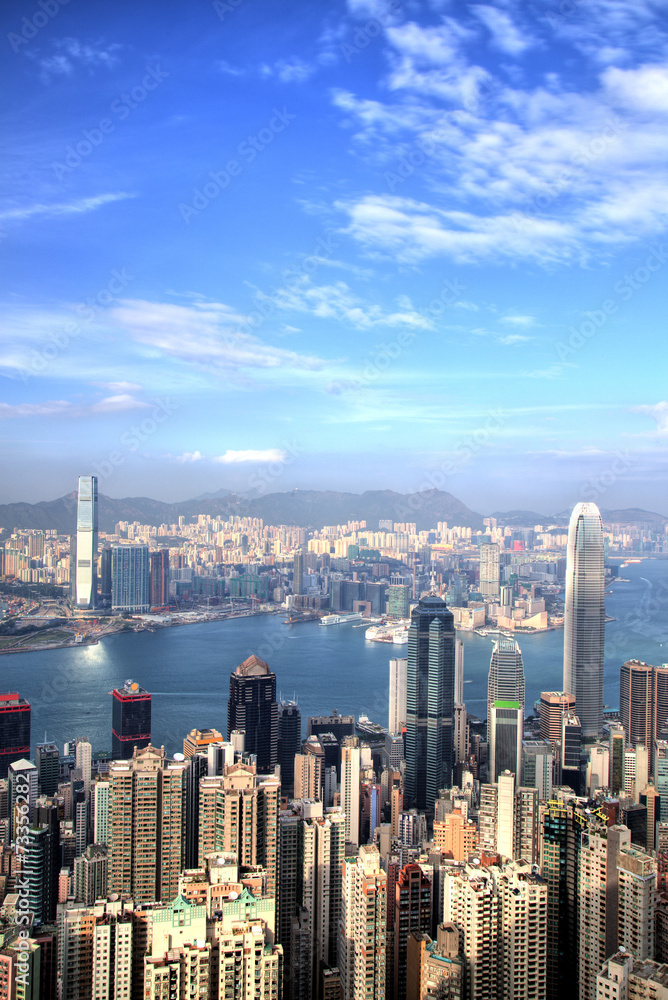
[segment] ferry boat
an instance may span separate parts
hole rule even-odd
[[[320,625],[327,626],[348,622],[357,621],[361,621],[363,617],[361,613],[351,613],[342,615],[332,614],[324,616],[320,619]]]

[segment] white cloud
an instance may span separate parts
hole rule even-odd
[[[501,319],[501,322],[511,324],[517,326],[533,326],[537,323],[535,317],[528,315],[509,315]]]
[[[201,461],[203,457],[202,453],[198,450],[191,452],[185,452],[180,455],[175,457],[175,461],[182,464],[186,464]]]
[[[42,403],[24,403],[14,404],[0,403],[0,419],[9,419],[13,418],[65,416],[75,415],[76,411],[71,402],[62,400],[55,400]]]
[[[376,304],[367,304],[352,292],[347,283],[340,281],[332,284],[317,286],[313,284],[308,276],[304,276],[296,282],[275,292],[271,300],[261,294],[257,295],[260,300],[272,301],[278,308],[298,312],[304,312],[325,319],[337,319],[357,329],[369,329],[380,326],[397,327],[407,327],[415,329],[433,329],[432,321],[415,310],[405,297],[400,297],[398,310],[391,312],[386,311]]]
[[[500,343],[505,346],[510,346],[529,341],[533,339],[532,337],[520,334],[511,334],[509,335],[498,338]]]
[[[602,81],[612,100],[618,106],[636,111],[650,113],[668,113],[668,69],[664,66],[645,65],[635,69],[622,69],[611,67],[602,74]]]
[[[151,351],[192,364],[204,366],[215,373],[243,369],[259,369],[318,370],[326,363],[320,358],[282,349],[265,343],[245,330],[252,328],[252,321],[225,304],[210,302],[195,302],[190,306],[151,302],[144,300],[123,300],[109,311],[110,319],[129,333],[135,340]]]
[[[54,40],[53,47],[56,51],[53,55],[40,57],[34,53],[26,51],[30,58],[37,61],[41,71],[40,78],[44,83],[48,83],[53,76],[71,76],[78,68],[85,68],[90,72],[99,67],[109,69],[115,68],[119,61],[119,52],[123,46],[117,43],[105,44],[101,42],[93,43],[86,43],[71,37]]]
[[[656,429],[655,434],[662,436],[668,435],[668,401],[662,401],[656,404],[635,406],[631,408],[631,412],[643,413],[651,417],[656,422]]]
[[[108,390],[113,393],[132,393],[141,391],[143,387],[138,383],[123,381],[114,381],[110,382],[93,382],[92,384]]]
[[[254,462],[284,462],[287,457],[287,452],[281,449],[267,449],[263,450],[227,450],[224,454],[214,458],[213,461],[225,464],[234,464]]]
[[[74,214],[80,214],[95,210],[107,204],[135,197],[134,195],[126,192],[118,192],[83,198],[69,202],[59,202],[50,204],[36,203],[20,207],[0,209],[0,220],[25,219],[37,215],[56,216]]]
[[[150,404],[136,399],[128,393],[122,393],[106,397],[91,406],[91,411],[95,413],[112,412],[116,412],[148,407]]]
[[[513,56],[521,55],[525,50],[536,43],[529,34],[522,34],[512,21],[509,15],[495,7],[478,4],[473,4],[470,8],[488,29],[492,36],[494,45],[507,54]]]

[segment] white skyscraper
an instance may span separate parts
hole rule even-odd
[[[483,597],[498,598],[500,593],[500,549],[497,543],[486,543],[480,545],[480,569],[479,576],[480,592]]]
[[[98,482],[96,476],[80,476],[78,482],[77,527],[76,538],[76,566],[70,568],[75,580],[75,600],[77,608],[91,608],[95,606],[97,583],[98,514]]]
[[[503,771],[508,770],[515,775],[517,784],[521,784],[522,743],[525,694],[525,683],[521,651],[515,639],[501,639],[495,642],[491,658],[488,685],[487,737],[489,746],[489,781],[494,783]]]
[[[345,814],[346,841],[355,845],[359,845],[360,806],[360,750],[359,745],[348,745],[344,742],[342,750],[340,799],[340,804]],[[346,741],[356,738],[346,738]]]
[[[583,738],[599,736],[602,728],[605,614],[604,605],[604,541],[599,507],[591,503],[578,503],[572,512],[568,535],[565,604],[563,690],[574,695],[576,700],[576,711],[581,723]]]
[[[468,746],[467,715],[463,697],[464,651],[464,642],[460,639],[455,640],[455,672],[454,695],[454,740],[455,760],[459,763],[466,761]]]
[[[394,735],[400,735],[406,722],[406,706],[407,690],[406,686],[407,668],[407,658],[394,658],[389,660],[389,707],[388,730]]]

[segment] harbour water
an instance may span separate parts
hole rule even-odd
[[[297,698],[305,725],[307,715],[328,714],[333,708],[386,724],[388,708],[388,661],[392,656],[406,656],[406,646],[365,641],[363,629],[346,624],[324,629],[316,622],[287,626],[278,614],[111,636],[97,645],[1,656],[1,690],[16,690],[32,704],[32,746],[46,738],[59,744],[76,737],[88,737],[95,751],[111,749],[111,690],[131,677],[152,693],[152,734],[154,745],[164,745],[169,754],[182,749],[183,737],[193,728],[216,728],[226,735],[229,673],[253,651],[268,662],[277,676],[277,688],[283,698]],[[614,583],[606,599],[606,612],[617,620],[606,625],[605,702],[616,709],[619,699],[619,666],[630,657],[654,664],[668,662],[668,561],[645,560],[620,569],[622,581]],[[519,638],[525,668],[527,713],[542,690],[562,689],[563,629]],[[465,642],[465,699],[469,713],[486,717],[486,687],[493,639],[459,631]]]

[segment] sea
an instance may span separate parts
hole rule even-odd
[[[111,749],[111,690],[132,678],[152,694],[152,743],[171,753],[182,750],[183,738],[194,728],[217,728],[225,737],[230,673],[253,652],[268,662],[276,675],[278,697],[299,702],[305,732],[307,715],[330,714],[333,709],[387,725],[389,658],[406,655],[406,647],[365,640],[365,629],[348,623],[323,628],[317,622],[287,625],[282,613],[108,636],[92,646],[0,655],[0,691],[17,691],[30,702],[32,710],[32,745],[51,740],[60,746],[77,738],[88,738],[95,752]],[[654,664],[668,662],[668,560],[645,559],[619,568],[620,579],[607,587],[606,613],[615,620],[606,624],[604,699],[607,706],[614,709],[619,706],[619,667],[630,658]],[[563,629],[518,637],[525,669],[527,715],[542,691],[562,689]],[[464,696],[468,712],[483,719],[486,715],[487,680],[493,638],[458,631],[464,642]]]

